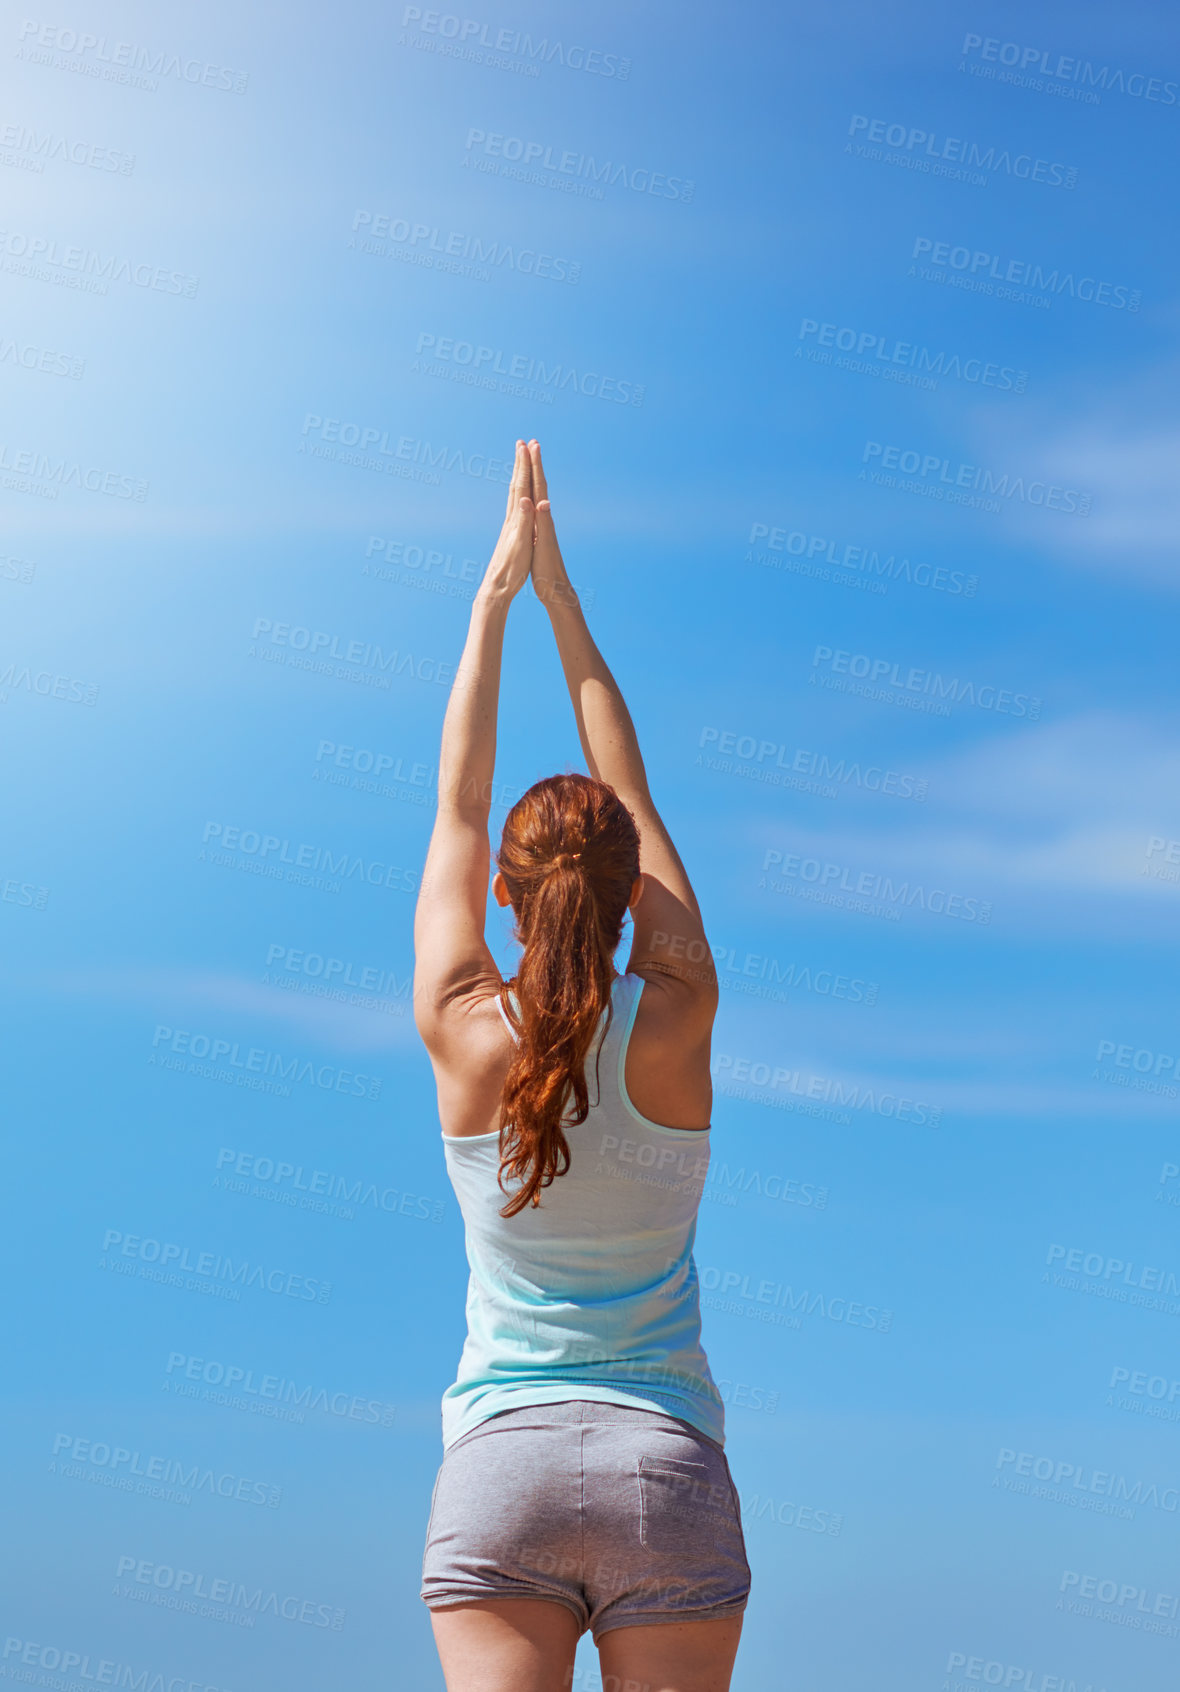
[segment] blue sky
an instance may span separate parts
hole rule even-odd
[[[420,11],[209,8],[191,21],[130,5],[5,25],[0,686],[5,804],[0,890],[13,1283],[23,1286],[8,1448],[23,1519],[3,1623],[10,1661],[36,1646],[225,1686],[383,1685],[394,1652],[409,1685],[442,1687],[416,1579],[439,1444],[438,1401],[460,1349],[465,1263],[426,1063],[408,1014],[413,884],[425,849],[445,683],[504,504],[497,468],[519,434],[543,440],[566,561],[635,715],[656,796],[694,877],[721,968],[713,1179],[697,1231],[707,1343],[722,1390],[756,1582],[734,1688],[765,1687],[784,1661],[809,1692],[932,1692],[1010,1670],[1118,1692],[1172,1687],[1176,1425],[1176,995],[1180,830],[1175,677],[1177,300],[1166,196],[1180,104],[1180,39],[1157,7],[893,6]],[[498,770],[502,801],[580,754],[543,612],[523,594],[508,629]],[[798,1327],[758,1320],[750,1286],[807,1292]],[[134,1451],[141,1473],[214,1477],[185,1499],[124,1488]],[[226,1254],[281,1290],[207,1296]],[[180,1285],[149,1278],[165,1246],[208,1266]],[[280,1381],[306,1403],[301,1422],[264,1413]],[[224,1592],[275,1593],[251,1627]],[[291,1066],[287,1092],[238,1084]]]

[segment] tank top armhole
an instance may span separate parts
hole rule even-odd
[[[712,1124],[702,1129],[685,1129],[657,1123],[643,1115],[634,1104],[626,1088],[625,1075],[626,1058],[639,1005],[646,982],[641,976],[625,977],[620,979],[632,979],[638,983],[638,987],[632,989],[630,1003],[625,1016],[619,1045],[617,1075],[617,1087],[620,1100],[625,1111],[638,1122],[653,1132],[708,1139]]]
[[[497,1008],[506,1027],[514,1043],[518,1043],[518,1036],[505,1010],[501,997],[498,993],[495,1000]]]

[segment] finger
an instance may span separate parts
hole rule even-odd
[[[539,551],[548,551],[559,552],[551,506],[547,498],[537,502],[535,509],[536,537],[535,543]]]
[[[527,456],[527,444],[518,438],[516,443],[513,469],[509,485],[505,515],[505,523],[512,517],[516,500],[521,489],[521,481]]]
[[[516,528],[517,538],[527,535],[531,545],[533,539],[535,522],[535,513],[532,499],[527,494],[521,496],[518,502]]]
[[[539,502],[548,499],[547,483],[541,459],[540,443],[534,440],[529,442],[527,450],[530,462],[533,496]]]
[[[521,442],[521,472],[517,492],[517,498],[528,498],[531,502],[535,501],[535,491],[533,485],[532,465],[527,443]]]

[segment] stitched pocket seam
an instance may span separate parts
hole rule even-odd
[[[659,1473],[694,1479],[708,1474],[708,1465],[685,1459],[648,1456],[642,1456],[639,1460],[639,1475]]]
[[[659,1554],[667,1554],[670,1548],[652,1544],[648,1537],[648,1530],[650,1513],[648,1491],[645,1482],[661,1477],[673,1480],[708,1484],[709,1470],[708,1465],[684,1459],[644,1456],[639,1459],[637,1470],[640,1499],[640,1543]],[[723,1550],[720,1538],[723,1529],[715,1524],[712,1536],[713,1549]],[[715,1521],[716,1506],[709,1510]]]

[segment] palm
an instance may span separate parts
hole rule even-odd
[[[557,540],[539,443],[529,442],[529,454],[531,462],[531,484],[536,513],[532,571],[535,589],[542,600],[551,600],[566,581],[565,567]]]
[[[532,496],[532,470],[528,451],[524,442],[518,440],[503,525],[488,568],[488,579],[507,592],[515,595],[529,574],[532,563],[534,547],[535,514]]]

